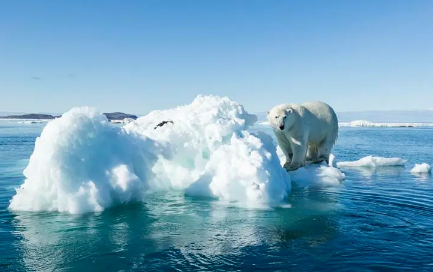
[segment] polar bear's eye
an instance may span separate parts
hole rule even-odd
[[[278,117],[279,116],[275,116],[276,120]]]

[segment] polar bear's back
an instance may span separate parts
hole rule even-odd
[[[312,135],[322,136],[322,134],[326,134],[330,137],[335,141],[337,137],[338,133],[338,119],[336,114],[334,110],[328,104],[318,101],[309,101],[299,105],[305,109],[303,112],[304,118],[307,117],[306,119],[309,120],[309,130]]]
[[[316,117],[322,120],[322,121],[326,121],[332,123],[336,122],[338,125],[338,120],[336,114],[332,108],[327,104],[323,102],[317,101],[309,101],[311,102],[307,102],[300,104],[303,107],[313,114]]]

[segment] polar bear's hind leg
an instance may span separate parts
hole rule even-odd
[[[334,140],[333,139],[329,140],[330,139],[325,139],[319,147],[318,150],[318,155],[317,162],[315,163],[320,163],[324,161],[328,164],[329,164],[329,159],[330,153],[334,144]]]
[[[318,157],[318,145],[315,143],[309,143],[308,146],[307,150],[306,161],[310,161],[314,163],[317,161]]]

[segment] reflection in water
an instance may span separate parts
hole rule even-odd
[[[27,270],[46,271],[55,271],[72,267],[76,269],[81,267],[86,268],[91,261],[115,258],[122,262],[123,252],[132,244],[140,240],[152,249],[152,240],[144,242],[147,233],[146,227],[142,228],[141,223],[142,219],[152,221],[146,214],[142,204],[132,204],[127,206],[117,207],[100,214],[90,214],[77,216],[55,213],[21,213],[16,216],[14,224],[16,230],[15,235],[22,236],[19,247],[22,251],[22,256]]]
[[[90,263],[98,262],[98,267],[103,268],[106,262],[106,269],[113,270],[129,267],[133,269],[148,268],[154,265],[166,265],[168,258],[180,258],[179,263],[191,261],[204,266],[209,262],[229,265],[232,258],[238,258],[256,247],[282,247],[302,241],[313,247],[320,243],[324,243],[333,237],[337,229],[337,222],[333,216],[338,195],[321,190],[308,190],[304,188],[299,190],[294,189],[292,196],[292,208],[281,208],[273,210],[250,210],[222,204],[217,201],[202,200],[184,197],[182,193],[155,194],[145,203],[130,204],[109,209],[99,214],[89,214],[77,216],[55,213],[20,213],[14,219],[15,235],[22,236],[19,247],[27,270],[50,271],[72,268],[78,271],[88,269]]]
[[[307,245],[311,247],[315,247],[321,243],[325,243],[333,238],[336,234],[338,227],[336,220],[329,216],[320,215],[318,216],[313,216],[306,218],[304,218],[291,222],[282,228],[276,229],[275,234],[282,247],[287,246],[295,242],[300,242],[296,240],[301,240],[307,243]]]
[[[352,167],[348,168],[342,167],[340,168],[345,172],[356,172],[367,178],[371,181],[375,176],[379,176],[396,177],[394,178],[400,177],[405,173],[405,169],[404,167],[396,166],[391,166],[389,167],[380,167],[376,168],[368,167]]]
[[[431,174],[429,173],[410,173],[417,179],[415,180],[423,181],[427,181],[431,178]]]
[[[308,246],[315,246],[319,243],[324,243],[334,237],[336,233],[337,227],[336,213],[342,208],[338,201],[339,195],[339,190],[335,188],[322,188],[318,187],[314,188],[309,187],[305,188],[297,188],[295,185],[292,189],[292,196],[291,201],[293,209],[281,210],[279,218],[281,220],[273,230],[274,238],[278,239],[276,243],[282,246],[287,246],[293,243],[299,243],[306,242]],[[288,216],[291,220],[285,220]]]

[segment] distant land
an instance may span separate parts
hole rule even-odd
[[[36,120],[45,119],[45,120],[49,119],[53,119],[60,116],[55,116],[48,114],[23,114],[21,115],[8,115],[0,118],[7,119],[32,119]]]
[[[0,111],[0,118],[2,117],[16,115],[22,115],[29,114],[29,112],[6,112]],[[44,114],[49,115],[58,116],[62,115],[60,113],[50,112],[36,112],[31,114]]]
[[[1,116],[0,119],[17,119],[36,120],[48,120],[57,118],[61,116],[59,116],[48,114],[37,114],[31,113],[33,114],[29,114],[11,115]],[[134,119],[134,120],[138,118],[136,115],[123,113],[121,112],[114,112],[112,113],[103,113],[107,118],[110,121],[118,121],[123,120],[126,118]]]
[[[111,121],[114,120],[124,120],[126,118],[134,119],[134,120],[138,118],[136,115],[123,113],[121,112],[114,112],[112,113],[104,113],[105,116],[106,114],[107,119]]]

